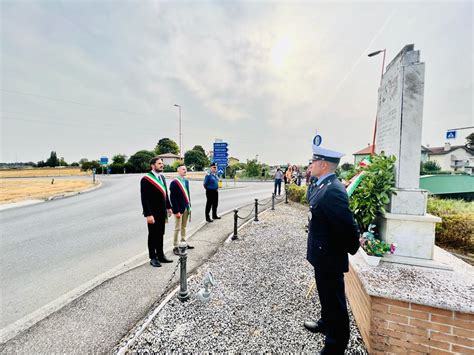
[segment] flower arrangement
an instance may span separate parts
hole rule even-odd
[[[366,253],[366,254],[370,256],[383,257],[386,253],[390,252],[392,254],[394,253],[397,247],[395,243],[390,244],[375,238],[374,231],[375,226],[376,225],[372,224],[368,226],[368,231],[363,233],[362,237],[360,239],[360,244],[362,248]]]

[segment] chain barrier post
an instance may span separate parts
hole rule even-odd
[[[271,210],[275,210],[275,193],[272,193],[272,205]]]
[[[256,222],[260,221],[258,219],[258,199],[255,199],[255,214],[254,221]]]
[[[188,245],[184,242],[180,243],[178,249],[179,249],[180,265],[181,263],[180,274],[180,290],[178,295],[178,299],[182,302],[184,302],[188,300],[190,296],[187,287],[187,279],[186,270],[187,254],[186,250]]]
[[[236,208],[234,211],[234,228],[233,235],[231,239],[234,240],[238,239],[237,231],[238,219],[238,211]]]
[[[285,187],[285,204],[288,204],[288,188],[286,184]]]

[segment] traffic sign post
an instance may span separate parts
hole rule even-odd
[[[217,164],[218,170],[218,175],[220,176],[225,175],[225,171],[228,165],[228,143],[224,142],[215,142],[213,146],[213,162]]]

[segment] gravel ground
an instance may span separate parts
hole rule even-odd
[[[210,352],[215,353],[229,352],[316,353],[323,347],[324,339],[323,335],[310,333],[303,328],[303,320],[318,319],[320,314],[320,304],[313,292],[309,298],[305,298],[313,278],[313,269],[306,260],[306,237],[304,225],[307,217],[306,209],[282,204],[274,211],[270,211],[260,217],[260,222],[252,222],[243,228],[239,235],[241,239],[227,244],[216,253],[208,262],[198,269],[197,275],[187,283],[191,294],[191,300],[182,304],[175,296],[163,308],[139,337],[130,349],[133,353],[144,354],[153,352],[184,353]],[[212,301],[204,305],[194,297],[202,287],[202,279],[207,270],[213,273],[216,284],[212,289]],[[367,354],[363,341],[351,314],[351,336],[347,354]]]

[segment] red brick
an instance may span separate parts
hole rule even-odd
[[[390,344],[393,345],[398,346],[405,349],[405,351],[412,350],[414,350],[422,352],[427,353],[429,349],[428,346],[424,345],[417,344],[407,341],[391,338],[390,340]]]
[[[427,306],[428,305],[411,304],[411,309],[425,312],[429,313],[433,313],[438,315],[442,315],[446,317],[452,317],[453,315],[453,311],[443,309],[435,307]]]
[[[384,313],[389,313],[389,305],[378,303],[374,303],[372,306],[372,310],[377,312]]]
[[[377,297],[373,297],[373,302],[375,303],[392,305],[404,308],[409,308],[409,303],[402,301],[395,300],[384,298]]]
[[[459,345],[462,345],[470,347],[474,347],[474,341],[465,338],[452,335],[443,334],[443,333],[432,332],[430,338],[436,340],[443,341]]]
[[[453,327],[453,334],[467,338],[474,339],[474,330],[471,330],[459,328]]]
[[[452,347],[451,351],[463,354],[472,354],[474,353],[474,349],[473,348],[469,348],[453,344]]]
[[[458,319],[464,320],[472,322],[474,322],[474,314],[470,313],[456,312],[454,312],[454,317]],[[474,328],[474,325],[473,326]]]
[[[393,314],[381,314],[376,316],[383,320],[390,321],[402,324],[408,324],[408,317],[404,316],[397,315]]]
[[[442,350],[438,349],[437,349],[430,347],[430,349],[429,353],[432,355],[445,355],[452,354],[452,352]]]
[[[429,320],[429,313],[402,308],[395,306],[390,306],[389,311],[393,314],[402,315],[420,319]]]
[[[427,321],[411,318],[409,322],[410,325],[424,329],[433,330],[435,330],[449,334],[451,333],[451,326],[435,323],[434,323]]]
[[[468,329],[472,329],[474,327],[473,326],[472,322],[456,319],[449,318],[432,314],[431,317],[431,321],[434,322],[445,324],[449,324],[460,328]]]
[[[419,328],[407,325],[398,324],[398,323],[389,322],[388,328],[394,330],[400,331],[412,334],[414,334],[428,338],[429,333],[427,329]]]

